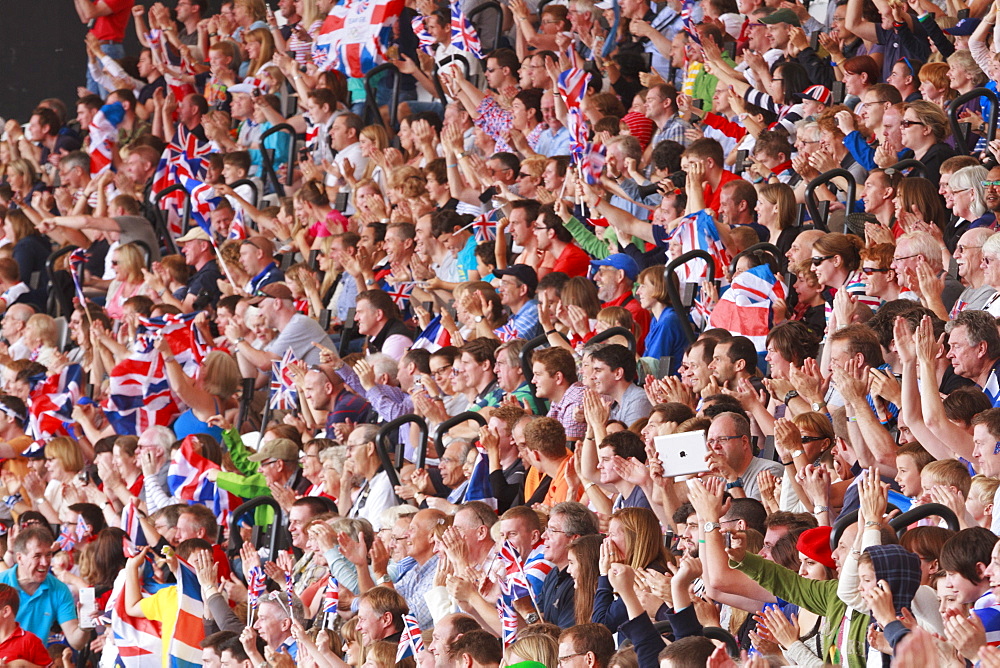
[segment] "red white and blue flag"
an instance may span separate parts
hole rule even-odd
[[[482,214],[475,219],[472,224],[475,238],[478,244],[489,241],[494,241],[496,238],[497,222],[490,219],[492,212]]]
[[[204,604],[201,595],[201,588],[195,571],[187,562],[178,557],[177,590],[178,614],[169,645],[169,668],[195,668],[202,665],[202,651],[199,644],[205,637],[203,620]]]
[[[519,338],[519,333],[517,328],[513,321],[511,320],[495,331],[495,333],[501,342],[507,342]]]
[[[65,366],[59,373],[48,376],[41,376],[32,379],[28,402],[29,418],[27,431],[35,439],[48,440],[56,436],[73,436],[69,427],[75,422],[72,417],[73,407],[81,396],[82,367],[78,364],[71,364]]]
[[[711,214],[706,208],[685,217],[679,225],[667,235],[668,240],[679,240],[681,247],[680,252],[684,253],[697,249],[706,251],[714,258],[717,276],[722,275],[722,269],[729,266],[732,259],[730,254],[724,247]],[[708,274],[708,265],[704,260],[694,259],[677,268],[678,278],[683,282],[692,282],[700,284],[704,280],[713,279]]]
[[[227,240],[244,240],[248,238],[248,233],[245,218],[245,214],[241,205],[238,203],[234,206],[235,214],[227,236]]]
[[[768,265],[764,264],[750,269],[738,275],[727,290],[722,294],[709,319],[710,326],[725,328],[737,336],[744,336],[753,341],[759,354],[766,351],[766,338],[774,324],[774,302],[787,299],[787,290],[783,282],[774,275]]]
[[[108,420],[118,435],[139,435],[150,426],[157,425],[167,426],[180,411],[167,380],[164,357],[154,348],[152,337],[143,335],[138,341],[136,349],[114,367],[109,374],[108,396],[102,406]]]
[[[605,162],[605,147],[599,143],[590,144],[580,159],[581,169],[585,180],[588,184],[593,185],[600,183],[600,178]]]
[[[272,410],[295,410],[298,406],[298,396],[290,366],[296,359],[292,349],[288,348],[282,359],[272,361],[272,375],[270,389],[270,406]]]
[[[195,435],[189,435],[182,442],[168,468],[167,482],[171,495],[191,504],[200,504],[209,507],[223,524],[227,523],[230,512],[239,502],[239,498],[221,489],[205,475],[210,470],[221,470],[221,466],[204,457],[195,448]]]
[[[497,558],[502,568],[498,582],[502,595],[511,599],[518,599],[530,596],[530,586],[522,566],[519,553],[508,540],[504,540],[498,553]]]
[[[403,614],[403,627],[397,651],[396,661],[397,663],[408,657],[415,656],[419,653],[425,650],[424,644],[422,638],[422,632],[416,619],[412,614]]]
[[[322,25],[314,43],[312,55],[313,61],[320,71],[337,70],[349,77],[363,77],[369,70],[386,61],[386,50],[392,31],[392,26],[397,19],[404,5],[403,0],[345,0],[333,7]]]
[[[428,325],[416,338],[411,348],[414,349],[425,349],[433,353],[444,347],[451,345],[451,336],[441,323],[441,316],[437,315],[430,321]]]
[[[323,599],[323,612],[326,614],[336,614],[338,610],[339,600],[339,584],[337,580],[332,574],[328,574]]]
[[[590,80],[592,75],[580,68],[573,67],[561,73],[557,81],[557,89],[567,108],[567,122],[566,126],[571,138],[570,150],[572,155],[582,156],[586,149],[587,143],[587,127],[582,112],[582,103]]]
[[[116,580],[111,599],[114,603],[111,607],[111,630],[114,637],[114,644],[118,654],[114,666],[122,668],[145,668],[161,665],[162,645],[162,623],[141,617],[133,617],[128,614],[125,604],[124,587],[124,572]],[[151,569],[142,579],[142,593],[144,597],[150,595],[158,587],[151,579]]]
[[[259,604],[260,597],[266,590],[266,577],[261,567],[255,566],[250,569],[247,582],[248,594],[248,604],[251,609],[256,608]]]
[[[111,168],[117,142],[118,127],[124,118],[125,112],[120,102],[114,102],[103,106],[95,115],[89,127],[89,143],[87,151],[90,158],[90,167],[91,177],[94,178]]]
[[[59,537],[56,542],[60,550],[66,552],[71,552],[79,542],[83,542],[86,537],[90,534],[90,527],[86,523],[82,515],[78,515],[77,522],[74,527],[64,527]]]
[[[141,525],[138,509],[133,499],[122,511],[122,528],[126,532],[129,541],[133,547],[139,547],[149,545]]]
[[[140,331],[148,335],[166,339],[171,352],[189,376],[194,376],[200,369],[205,356],[211,351],[209,347],[203,340],[200,332],[194,325],[194,320],[201,311],[183,314],[168,314],[161,317],[139,318]]]
[[[497,501],[493,494],[490,479],[489,459],[486,449],[478,442],[476,446],[478,453],[476,462],[472,471],[466,491],[465,501],[481,501],[495,509],[497,508]]]
[[[508,648],[516,639],[518,630],[518,622],[516,614],[512,607],[503,596],[497,598],[496,605],[502,628],[502,641],[504,649]]]
[[[163,152],[154,175],[151,191],[157,193],[179,183],[177,177],[182,176],[193,179],[202,179],[207,169],[205,157],[214,150],[210,141],[202,141],[182,124],[178,124],[174,136]],[[179,190],[164,197],[161,201],[161,205],[167,207],[169,231],[175,237],[182,235],[181,222],[181,210],[184,205],[185,197]]]
[[[477,59],[483,59],[481,43],[477,31],[461,8],[461,0],[451,0],[450,4],[451,18],[451,46],[461,51],[469,53]]]
[[[418,39],[418,49],[429,55],[433,55],[434,49],[435,41],[426,29],[424,22],[426,17],[419,15],[415,15],[411,20],[411,26]]]
[[[181,184],[189,194],[191,219],[201,227],[211,239],[215,238],[212,231],[210,214],[218,205],[222,198],[215,191],[214,187],[197,179],[179,173],[176,174],[177,182]]]

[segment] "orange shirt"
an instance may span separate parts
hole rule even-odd
[[[544,504],[550,508],[556,504],[565,501],[579,501],[579,489],[570,490],[566,477],[566,469],[570,464],[571,456],[567,455],[562,461],[556,475],[552,479],[548,492],[545,497]]]

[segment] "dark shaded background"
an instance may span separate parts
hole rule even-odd
[[[9,0],[0,3],[0,107],[0,116],[27,122],[31,111],[39,100],[49,97],[59,97],[68,104],[70,117],[75,117],[76,88],[86,84],[86,57],[83,42],[87,27],[81,23],[71,0]],[[138,56],[139,47],[130,18],[125,41],[126,55]],[[211,12],[218,8],[220,1],[209,2]],[[154,0],[139,0],[136,4],[151,5]],[[164,0],[167,7],[174,7],[175,0]]]

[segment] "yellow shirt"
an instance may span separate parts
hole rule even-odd
[[[150,620],[162,622],[162,668],[168,668],[169,662],[169,647],[173,634],[179,611],[178,592],[177,586],[171,586],[161,589],[152,595],[141,600],[140,605],[143,615]]]

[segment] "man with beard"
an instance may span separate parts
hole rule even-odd
[[[599,268],[594,278],[598,288],[598,296],[602,301],[602,308],[621,306],[630,312],[639,329],[636,339],[640,347],[648,332],[651,319],[650,313],[643,308],[633,293],[633,287],[640,271],[638,265],[632,257],[623,253],[615,253],[602,260],[591,261],[591,266]]]

